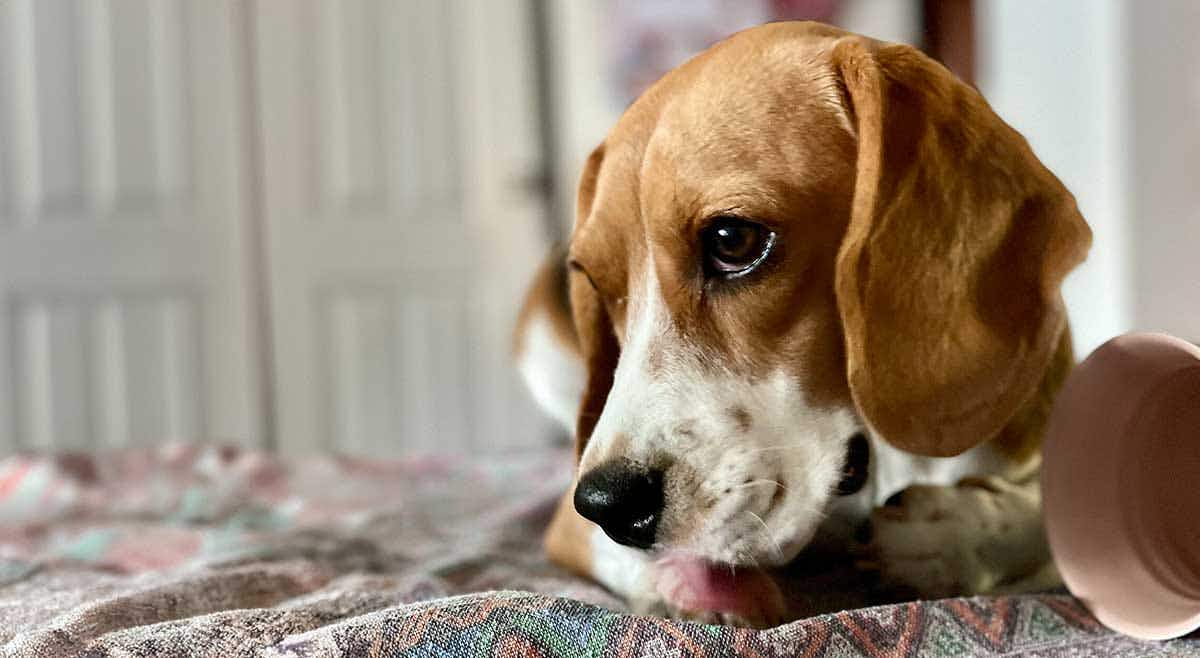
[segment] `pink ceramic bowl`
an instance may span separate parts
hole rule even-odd
[[[1200,628],[1200,348],[1163,334],[1129,334],[1113,339],[1099,348],[1073,371],[1056,403],[1045,442],[1042,478],[1046,524],[1053,555],[1067,586],[1107,626],[1136,637],[1154,639],[1176,637]]]

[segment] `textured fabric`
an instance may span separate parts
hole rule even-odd
[[[556,499],[568,484],[569,456],[552,452],[483,460],[443,458],[381,462],[329,457],[287,463],[252,451],[186,445],[103,456],[12,457],[0,463],[0,645],[8,656],[620,656],[658,658],[693,656],[943,656],[1005,654],[1057,656],[1096,655],[1200,655],[1200,640],[1142,643],[1105,630],[1073,599],[1064,595],[981,598],[899,604],[821,615],[762,632],[632,616],[614,596],[545,562],[539,537]]]

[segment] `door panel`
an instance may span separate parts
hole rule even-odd
[[[539,236],[543,200],[518,184],[539,171],[527,30],[528,9],[524,2],[308,2],[258,2],[255,12],[265,200],[279,442],[285,449],[310,450],[329,448],[378,454],[523,447],[545,440],[547,427],[519,389],[508,357],[509,333],[521,290],[543,248]]]
[[[34,295],[16,300],[10,308],[15,362],[12,369],[14,430],[23,447],[85,449],[203,437],[207,421],[204,415],[197,298],[187,293],[165,291],[142,295]]]
[[[261,437],[256,395],[259,378],[247,278],[245,160],[242,40],[236,29],[244,17],[235,2],[14,0],[0,4],[0,374],[0,452],[20,447],[93,447],[206,436],[256,441]]]
[[[273,427],[283,449],[330,448],[374,453],[518,447],[542,441],[548,430],[517,384],[508,356],[509,332],[521,289],[542,252],[539,224],[543,201],[521,184],[539,173],[527,33],[529,11],[523,2],[306,2],[13,0],[0,6],[0,452],[22,447],[100,447],[204,436],[264,443]]]

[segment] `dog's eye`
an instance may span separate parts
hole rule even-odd
[[[568,262],[568,267],[572,270],[579,272],[583,275],[594,290],[599,290],[595,282],[583,266],[577,261],[571,258]]]
[[[719,217],[703,231],[701,238],[705,268],[709,275],[732,277],[748,273],[765,260],[774,244],[776,236],[774,232],[759,224],[735,217]]]

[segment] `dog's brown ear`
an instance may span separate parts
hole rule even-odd
[[[570,277],[570,296],[575,326],[586,369],[587,377],[576,423],[576,461],[580,458],[604,408],[612,383],[619,356],[619,347],[608,312],[599,294],[583,272],[571,272]],[[575,232],[579,231],[591,212],[600,169],[604,156],[605,148],[603,143],[588,157],[578,188]]]
[[[574,276],[571,283],[575,321],[587,373],[587,377],[576,426],[576,460],[580,457],[602,413],[612,384],[619,355],[619,347],[607,312],[599,297],[582,276]]]
[[[857,173],[851,219],[838,255],[835,287],[846,340],[848,377],[854,401],[871,428],[898,448],[923,455],[952,456],[996,435],[1037,388],[1066,322],[1059,286],[1066,274],[1085,258],[1092,236],[1070,193],[1036,158],[1024,139],[995,115],[982,97],[934,61],[910,47],[850,37],[836,43],[831,57],[844,86],[858,141]]]

